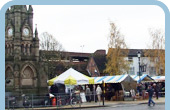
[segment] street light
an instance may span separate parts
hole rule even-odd
[[[140,81],[140,63],[141,51],[138,51],[137,53],[139,66],[139,73],[138,71],[139,79],[139,83]]]

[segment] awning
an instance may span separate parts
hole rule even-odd
[[[153,79],[157,82],[164,82],[165,80],[165,76],[153,76],[152,79]]]
[[[131,75],[132,78],[139,83],[139,82],[143,81],[144,82],[150,82],[154,81],[149,75],[145,74],[143,74],[143,75],[139,77],[138,75]],[[140,79],[139,80],[139,78],[140,78]]]
[[[127,79],[128,80],[130,81],[130,76],[126,74],[127,75],[123,75],[109,76],[95,77],[94,76],[94,80],[95,84],[101,84],[103,80],[105,83],[119,83]],[[133,80],[132,78],[131,80]]]

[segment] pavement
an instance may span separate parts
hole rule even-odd
[[[113,107],[127,106],[136,105],[143,104],[147,104],[148,102],[147,98],[146,100],[142,100],[126,101],[106,101],[104,102],[104,106],[103,106],[103,102],[98,103],[100,102],[94,103],[95,102],[82,103],[80,107],[80,105],[78,105],[74,107],[70,106],[70,105],[58,107],[48,107],[32,108],[28,109],[27,107],[27,110],[51,110],[66,109],[78,109],[82,108],[81,109],[85,108],[89,108],[104,107],[106,107],[113,106],[111,107],[115,106]],[[153,98],[154,102],[157,104],[165,104],[165,97],[160,97],[159,99]],[[24,108],[19,108],[21,109],[14,109],[17,110],[24,110]]]

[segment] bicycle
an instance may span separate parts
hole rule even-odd
[[[72,94],[69,96],[70,97],[65,100],[66,101],[65,104],[68,105],[70,104],[72,107],[76,107],[78,104],[78,107],[80,107],[82,102],[81,101],[81,97],[76,95],[77,94]]]
[[[24,108],[31,108],[32,107],[31,103],[29,99],[29,96],[22,95],[23,99],[23,104]]]

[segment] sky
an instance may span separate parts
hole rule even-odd
[[[148,30],[150,28],[160,28],[164,29],[165,25],[165,15],[163,11],[160,7],[151,5],[49,5],[33,5],[34,15],[34,25],[37,24],[39,36],[44,32],[47,32],[54,36],[63,46],[66,51],[77,52],[90,52],[88,53],[94,52],[99,49],[103,49],[108,50],[108,40],[110,29],[110,21],[114,22],[120,30],[121,34],[123,34],[125,39],[126,43],[130,49],[143,49],[147,48],[150,43],[150,36]]]

